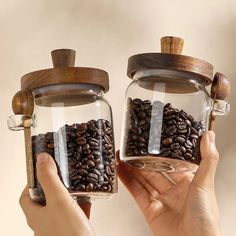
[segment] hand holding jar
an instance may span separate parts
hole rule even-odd
[[[201,152],[202,160],[194,177],[193,173],[169,173],[170,177],[176,182],[176,186],[163,177],[160,173],[140,170],[130,167],[119,161],[118,169],[119,177],[130,192],[144,215],[152,231],[155,236],[167,236],[171,235],[180,236],[186,235],[191,236],[220,236],[219,223],[219,217],[214,188],[214,178],[219,156],[215,146],[215,135],[211,130],[203,136],[201,143]]]
[[[38,156],[37,161],[37,176],[40,183],[44,191],[46,198],[47,204],[46,206],[42,206],[31,201],[28,190],[28,187],[25,188],[20,199],[20,203],[23,210],[27,219],[28,224],[34,232],[36,236],[90,236],[94,235],[93,231],[90,225],[86,216],[82,210],[70,195],[68,191],[64,186],[61,181],[57,173],[57,169],[55,163],[51,157],[48,154],[44,153]],[[89,216],[89,206],[84,206],[86,207],[85,211]]]

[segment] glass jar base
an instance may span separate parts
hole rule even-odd
[[[198,168],[198,165],[187,161],[180,160],[163,157],[143,156],[134,156],[130,157],[126,157],[122,160],[127,164],[140,169],[153,171],[162,172],[196,172]]]
[[[77,201],[79,205],[79,203],[88,202],[101,201],[110,200],[115,194],[116,193],[94,192],[80,192],[78,193],[70,193],[73,199]],[[42,194],[38,194],[38,192],[37,188],[29,188],[29,194],[32,201],[41,205],[45,205],[46,204],[44,195]]]

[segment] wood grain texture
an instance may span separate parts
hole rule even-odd
[[[108,73],[100,69],[83,67],[61,67],[57,68],[48,69],[32,72],[23,76],[21,79],[21,90],[32,90],[46,86],[52,85],[65,84],[81,84],[81,83],[94,85],[101,87],[106,93],[109,89],[109,78]]]
[[[213,66],[207,62],[197,58],[181,55],[172,54],[158,53],[144,53],[142,54],[138,54],[130,57],[128,61],[128,65],[127,74],[131,79],[137,71],[155,69],[159,69],[176,71],[185,73],[191,80],[191,77],[197,77],[203,85],[207,85],[211,84],[211,80],[213,76]]]
[[[226,100],[230,93],[230,83],[227,77],[224,75],[218,72],[217,72],[214,77],[211,89],[211,95],[212,99],[225,100]]]
[[[183,49],[184,41],[182,38],[170,36],[166,36],[161,38],[161,51],[162,53],[173,54],[181,54]]]
[[[30,90],[25,90],[27,91],[20,91],[16,93],[12,100],[12,109],[15,115],[16,114],[20,114],[27,115],[31,116],[33,114],[34,106],[34,101],[32,93]]]
[[[227,100],[228,97],[230,93],[230,83],[227,77],[221,73],[217,72],[214,77],[213,82],[211,88],[211,97],[213,100]],[[216,114],[215,116],[213,111],[210,115],[209,130],[215,130],[216,124]]]
[[[33,157],[32,150],[32,143],[31,132],[31,128],[24,128],[25,147],[26,160],[27,178],[27,183],[29,188],[34,188],[35,186],[34,169]]]
[[[76,54],[75,50],[69,49],[56,49],[58,50],[53,50],[51,53],[53,64],[54,67],[74,67],[75,62],[75,58]]]

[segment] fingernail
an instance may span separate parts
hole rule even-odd
[[[37,158],[37,163],[40,164],[44,162],[47,162],[49,158],[48,154],[46,153],[42,153],[38,155]]]
[[[208,131],[208,136],[210,143],[215,144],[215,133],[212,131]]]

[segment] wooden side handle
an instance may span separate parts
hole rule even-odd
[[[227,77],[224,75],[218,72],[217,72],[214,77],[211,89],[211,97],[213,100],[219,100],[226,101],[230,93],[230,83]],[[216,117],[212,112],[210,116],[209,129],[214,131],[216,122]]]
[[[173,54],[181,54],[183,49],[184,41],[182,38],[170,36],[166,36],[161,38],[161,51],[162,53]]]

